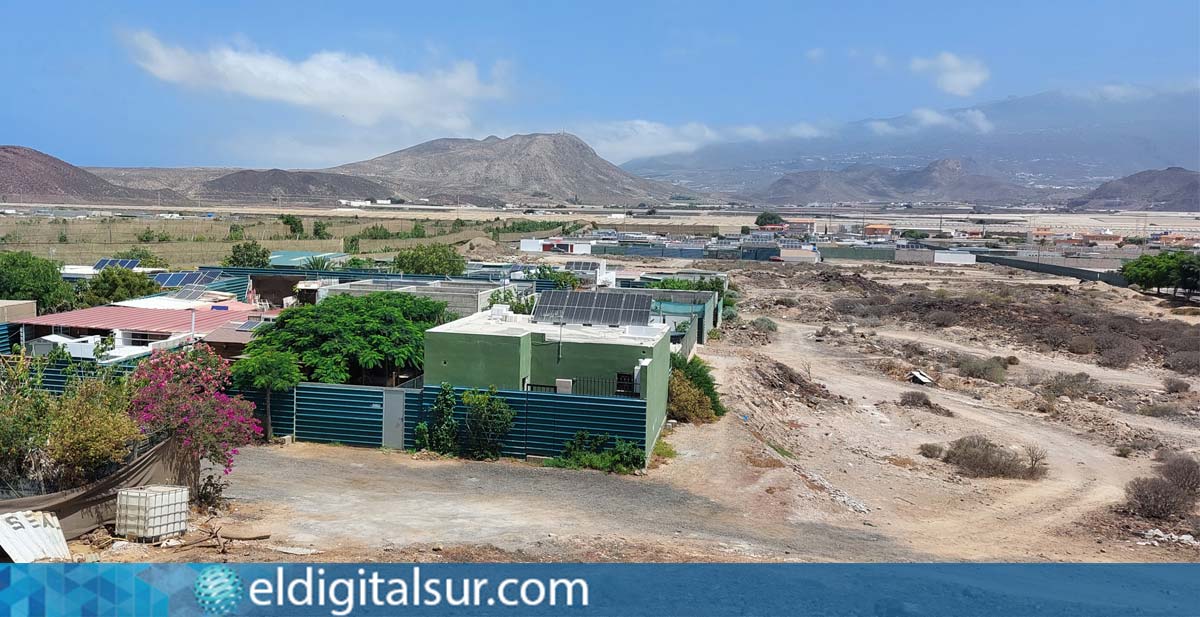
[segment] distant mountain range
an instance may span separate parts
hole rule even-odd
[[[503,139],[494,136],[483,139],[437,139],[372,159],[318,171],[246,170],[219,168],[90,168],[94,173],[111,182],[139,189],[166,188],[195,199],[222,201],[251,201],[267,199],[310,201],[332,198],[369,198],[394,196],[486,205],[512,203],[564,203],[575,200],[591,204],[632,206],[642,202],[658,203],[668,200],[673,194],[691,192],[672,185],[635,176],[599,157],[591,147],[574,135],[559,133],[518,135]]]
[[[916,170],[900,170],[874,165],[854,165],[839,171],[806,171],[789,173],[753,195],[753,199],[776,204],[805,204],[814,202],[871,201],[966,201],[988,203],[1003,203],[1028,200],[1039,195],[1039,191],[980,173],[978,165],[972,160],[942,159]]]
[[[1088,92],[1051,92],[1003,100],[970,108],[940,110],[919,109],[902,116],[858,121],[810,132],[811,136],[712,144],[689,153],[671,154],[634,160],[621,165],[626,170],[651,179],[681,183],[697,191],[747,195],[758,193],[780,178],[793,172],[842,169],[859,163],[912,170],[942,158],[969,158],[999,177],[1021,185],[1088,190],[1107,180],[1147,169],[1179,166],[1195,169],[1200,166],[1200,89],[1164,92],[1135,89],[1102,89]]]
[[[1083,209],[1152,210],[1182,212],[1200,212],[1200,172],[1184,169],[1180,167],[1172,167],[1162,170],[1148,170],[1105,183],[1082,197],[1067,203],[1072,209]]]
[[[113,184],[94,174],[36,150],[20,146],[0,145],[0,201],[18,197],[25,201],[40,201],[50,203],[106,203],[116,201],[155,203],[179,203],[187,200],[171,190],[146,190]]]

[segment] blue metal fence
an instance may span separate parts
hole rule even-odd
[[[11,354],[11,334],[8,323],[0,323],[0,355],[7,355]]]
[[[646,401],[637,398],[615,397],[599,397],[539,392],[502,390],[497,393],[515,412],[514,426],[503,442],[503,455],[515,457],[538,456],[550,457],[560,455],[564,444],[579,431],[586,431],[594,435],[608,434],[613,441],[618,438],[636,443],[640,447],[645,448],[646,416]],[[404,444],[406,448],[415,448],[414,429],[418,423],[428,421],[433,404],[440,390],[439,386],[428,386],[422,391],[410,391],[406,394]],[[466,422],[466,409],[460,396],[469,388],[455,388],[455,416],[461,428]]]
[[[270,402],[272,431],[277,436],[294,434],[295,406],[295,392],[290,389],[285,391],[272,392]],[[226,393],[232,395],[239,395],[255,404],[255,415],[259,418],[260,422],[265,421],[266,409],[266,396],[264,391],[255,389],[243,389],[231,388]]]
[[[383,444],[383,388],[363,386],[343,386],[313,383],[301,383],[295,390],[295,437],[300,440],[330,442],[377,447]]]

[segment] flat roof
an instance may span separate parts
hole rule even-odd
[[[667,324],[653,324],[646,326],[628,326],[616,327],[573,324],[560,325],[530,321],[530,315],[520,315],[507,312],[497,318],[492,311],[484,311],[429,329],[428,333],[450,333],[517,337],[535,333],[544,334],[547,341],[558,341],[578,343],[597,343],[652,347],[664,336],[668,335],[670,328]]]
[[[9,306],[30,304],[34,304],[37,302],[34,300],[8,300],[0,299],[0,306]]]

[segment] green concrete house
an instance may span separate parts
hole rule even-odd
[[[448,382],[454,386],[516,390],[531,389],[581,395],[638,397],[646,400],[646,443],[652,446],[666,420],[667,387],[670,373],[670,329],[665,325],[611,327],[607,326],[561,325],[533,322],[528,315],[516,315],[502,309],[478,313],[428,330],[425,335],[425,384]]]

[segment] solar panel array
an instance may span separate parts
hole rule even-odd
[[[264,323],[266,323],[261,320],[249,320],[251,321],[246,321],[239,325],[236,329],[236,331],[253,331]]]
[[[98,271],[110,267],[119,267],[128,269],[132,269],[138,266],[140,263],[140,259],[123,259],[105,258],[99,260],[93,267],[93,269]]]
[[[650,321],[652,299],[649,295],[606,292],[572,291],[557,290],[542,292],[534,311],[533,321],[546,323],[621,326],[631,325],[646,326]]]
[[[218,278],[219,273],[214,271],[190,271],[188,272],[166,272],[153,275],[153,280],[161,286],[173,288],[187,285],[198,284],[202,285],[209,283]]]
[[[185,286],[170,294],[170,297],[182,300],[196,300],[202,298],[208,290],[202,285],[192,284]]]
[[[575,261],[569,261],[566,265],[566,270],[575,272],[598,271],[599,269],[599,262]]]

